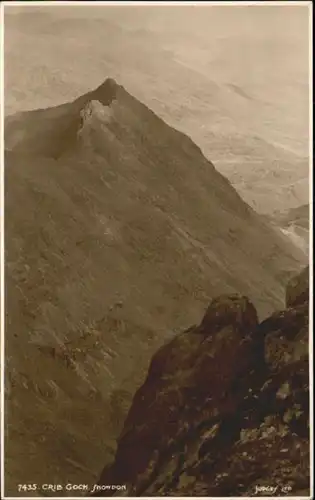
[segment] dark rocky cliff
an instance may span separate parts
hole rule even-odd
[[[105,468],[98,485],[114,484],[127,485],[123,495],[140,496],[249,496],[255,494],[276,496],[309,494],[309,438],[308,285],[308,268],[300,276],[289,283],[286,308],[273,314],[259,325],[254,305],[245,297],[237,295],[222,296],[212,301],[200,325],[186,330],[164,346],[153,356],[146,380],[135,396],[119,440],[115,460],[111,466]],[[95,496],[105,494],[101,489]]]

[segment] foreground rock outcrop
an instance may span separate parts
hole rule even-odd
[[[258,325],[256,309],[246,297],[235,295],[222,296],[212,301],[200,325],[193,327],[182,333],[161,348],[153,357],[146,380],[135,396],[120,437],[114,462],[102,472],[96,496],[104,495],[102,488],[110,484],[127,485],[123,495],[138,496],[248,496],[255,494],[276,496],[309,494],[309,391],[308,336],[308,270],[304,270],[298,279],[292,280],[288,286],[287,308],[274,314]]]

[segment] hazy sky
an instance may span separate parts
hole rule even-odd
[[[237,130],[240,125],[263,137],[268,137],[271,130],[275,140],[306,155],[308,150],[309,76],[309,10],[307,6],[230,5],[206,6],[201,4],[197,6],[91,6],[16,7],[5,6],[5,105],[7,113],[57,104],[72,99],[96,86],[108,76],[118,79],[127,89],[154,109],[165,119],[169,119],[193,135],[197,127],[207,127],[207,120],[212,117],[212,126],[216,130]],[[203,115],[205,105],[208,113]]]

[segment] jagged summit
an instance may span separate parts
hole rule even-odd
[[[111,78],[107,78],[100,86],[90,93],[90,97],[94,100],[97,100],[103,104],[107,106],[111,104],[113,100],[117,99],[118,93],[122,88],[115,80]]]
[[[122,91],[123,87],[117,84],[115,80],[111,78],[107,78],[99,87],[83,95],[71,102],[50,108],[18,113],[7,118],[5,125],[5,146],[6,150],[12,150],[26,154],[33,154],[55,158],[62,156],[63,154],[75,151],[77,144],[77,135],[82,126],[82,116],[90,102],[98,102],[104,106],[110,106],[113,101],[117,100],[118,94]]]
[[[200,326],[201,326],[200,330],[204,333],[205,331],[212,334],[216,332],[232,322],[237,326],[241,326],[250,331],[257,322],[257,316],[255,308],[246,297],[241,297],[237,294],[233,295],[228,295],[213,299],[205,314]]]

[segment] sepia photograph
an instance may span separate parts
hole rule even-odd
[[[312,1],[222,2],[121,2],[5,1],[1,3],[1,419],[1,495],[3,499],[26,498],[164,497],[177,498],[313,498],[313,354],[313,307],[312,164],[313,158]]]

